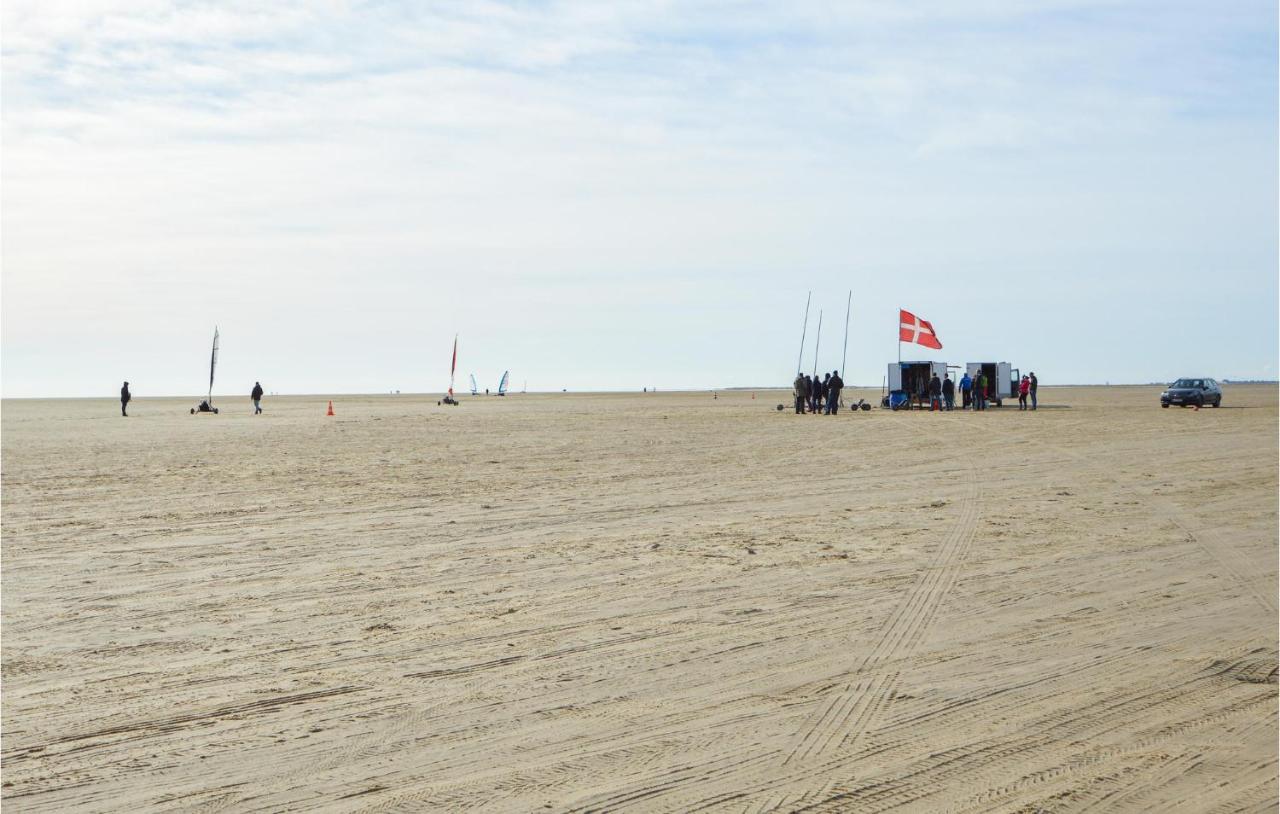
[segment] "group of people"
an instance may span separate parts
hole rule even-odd
[[[833,415],[838,413],[840,396],[844,384],[837,371],[831,371],[821,379],[807,374],[799,373],[794,382],[795,413],[800,414],[804,413]]]
[[[992,394],[990,378],[979,370],[975,376],[970,376],[967,371],[959,382],[962,399],[961,409],[979,411],[987,409]],[[927,389],[931,410],[952,411],[955,407],[955,391],[956,385],[947,373],[941,380],[934,373]],[[1037,394],[1038,380],[1032,371],[1030,375],[1022,376],[1018,386],[1019,410],[1035,410],[1037,406]],[[1028,408],[1028,397],[1031,403]]]
[[[258,381],[252,390],[250,396],[253,403],[255,415],[262,413],[261,401],[265,392]],[[122,416],[128,417],[127,408],[132,397],[129,388],[129,383],[125,381],[120,393]],[[207,400],[202,400],[198,407],[190,412],[216,412]]]

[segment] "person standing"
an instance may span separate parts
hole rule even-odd
[[[1027,401],[1030,385],[1028,376],[1023,376],[1019,383],[1019,410],[1028,410]]]
[[[944,409],[951,412],[954,408],[955,385],[954,381],[950,379],[949,374],[944,374],[944,378],[942,384],[942,393],[944,401]]]
[[[251,398],[253,402],[255,415],[263,413],[260,402],[263,396],[264,392],[259,382],[255,382],[255,386],[251,392]]]
[[[975,379],[973,388],[974,390],[973,398],[975,411],[981,411],[985,409],[986,383],[986,377],[984,373],[979,372]]]
[[[1034,372],[1029,373],[1029,392],[1031,404],[1030,410],[1037,410],[1037,393],[1038,381]]]
[[[120,393],[122,416],[127,417],[127,406],[131,399],[131,394],[129,390],[129,382],[124,381]]]
[[[796,414],[804,414],[805,410],[805,406],[808,396],[808,389],[806,377],[799,372],[793,384],[795,410]]]
[[[962,397],[962,409],[968,409],[971,404],[971,395],[973,382],[967,370],[960,381],[960,386]]]
[[[840,394],[844,384],[839,375],[838,370],[832,372],[830,378],[827,382],[827,403],[826,412],[829,416],[838,414]]]
[[[941,382],[935,372],[930,381],[928,387],[928,392],[930,403],[930,411],[936,410],[941,411],[942,407],[942,398],[941,400],[942,389]]]

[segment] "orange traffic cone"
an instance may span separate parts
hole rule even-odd
[[[327,416],[333,416],[335,415],[333,407],[333,403],[331,399],[328,404]]]

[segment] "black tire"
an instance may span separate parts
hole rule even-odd
[[[1221,401],[1221,397],[1220,397],[1215,400],[1215,401],[1212,406],[1216,408],[1220,407]]]
[[[194,415],[196,411],[194,410],[196,409],[192,408],[191,407],[190,414]]]
[[[1167,403],[1163,403],[1162,402],[1161,407],[1167,409],[1170,405]]]
[[[1197,400],[1196,404],[1197,408],[1203,408],[1204,406],[1204,401],[1203,397],[1199,397]]]

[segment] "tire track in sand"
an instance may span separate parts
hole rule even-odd
[[[784,810],[829,792],[831,782],[827,779],[850,752],[857,750],[861,736],[876,723],[899,690],[900,672],[891,666],[911,657],[946,596],[958,579],[960,568],[969,550],[980,518],[981,488],[976,472],[970,470],[965,480],[967,489],[959,517],[926,567],[891,612],[869,652],[849,673],[862,678],[841,683],[804,725],[773,771],[756,780],[739,776],[715,779],[720,782],[698,789],[699,797],[681,800],[672,810],[690,812],[712,808],[746,797],[781,793],[781,797],[768,799],[763,810]],[[820,784],[800,791],[785,787],[812,781],[816,776]]]
[[[1117,478],[1105,469],[1098,470],[1096,462],[1072,450],[1058,446],[1058,451],[1082,464],[1086,465],[1100,477],[1111,482],[1118,490],[1136,499],[1150,501],[1163,519],[1170,521],[1186,534],[1207,556],[1224,570],[1266,610],[1273,615],[1277,612],[1277,602],[1273,592],[1260,588],[1252,575],[1256,568],[1239,551],[1206,526],[1189,522],[1186,517],[1191,513],[1164,496],[1143,494]]]
[[[1257,579],[1250,576],[1255,568],[1235,547],[1223,541],[1218,534],[1205,526],[1194,526],[1185,520],[1185,515],[1170,501],[1161,498],[1155,501],[1166,519],[1173,523],[1193,540],[1202,551],[1226,571],[1266,610],[1273,616],[1277,613],[1277,604],[1275,596],[1260,588]]]
[[[960,568],[974,536],[979,516],[980,487],[972,470],[967,478],[968,490],[959,519],[945,538],[921,578],[916,581],[895,608],[872,649],[854,670],[854,674],[871,674],[857,682],[847,682],[824,704],[795,741],[783,764],[824,757],[837,747],[851,747],[896,693],[899,683],[899,672],[887,669],[887,665],[911,656],[942,602],[957,580]]]

